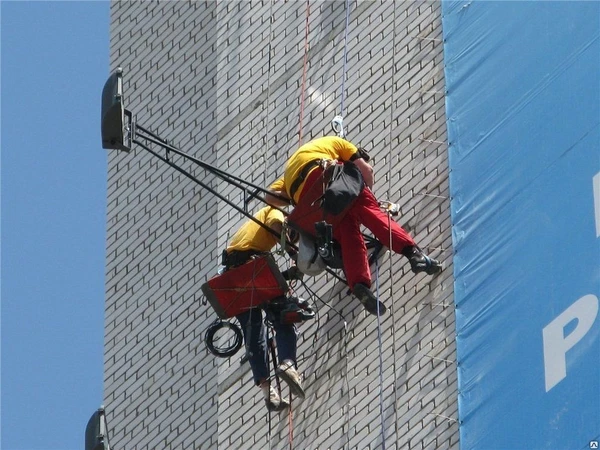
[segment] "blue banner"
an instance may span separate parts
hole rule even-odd
[[[597,448],[600,436],[600,2],[533,2],[443,1],[442,6],[445,53],[446,99],[449,148],[451,207],[453,227],[460,434],[460,449],[503,450],[537,449],[562,450]]]

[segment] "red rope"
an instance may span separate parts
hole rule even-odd
[[[290,400],[289,405],[290,403],[289,410],[288,420],[289,432],[289,438],[290,450],[293,450],[293,424],[292,419],[293,415],[292,406],[292,396],[290,392]]]
[[[299,146],[302,146],[303,128],[303,122],[305,99],[305,92],[306,78],[308,55],[308,42],[309,28],[310,6],[310,0],[307,0],[306,5],[305,37],[303,69],[301,89],[300,110],[299,133]],[[290,450],[293,450],[293,420],[292,397],[290,392],[290,403],[288,419],[289,437],[289,445]]]
[[[300,109],[299,132],[299,146],[302,146],[303,128],[303,122],[305,99],[305,92],[306,78],[308,55],[308,42],[309,28],[310,6],[310,0],[307,0],[306,5],[305,37],[303,65],[303,69],[300,98]],[[293,450],[293,419],[292,396],[290,392],[290,402],[288,418],[289,438],[289,445],[290,450]]]
[[[301,89],[300,115],[299,132],[299,147],[302,143],[304,106],[305,100],[305,89],[306,77],[308,54],[308,42],[309,26],[310,4],[310,0],[307,0],[306,5],[306,13],[305,36],[305,45],[304,52],[303,71]]]

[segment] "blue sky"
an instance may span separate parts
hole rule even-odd
[[[100,145],[100,97],[103,84],[109,73],[109,2],[58,2],[0,1],[1,37],[1,356],[1,449],[6,450],[83,449],[86,421],[102,402],[105,233],[107,155]]]

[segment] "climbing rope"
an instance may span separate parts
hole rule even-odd
[[[300,279],[300,283],[313,299],[313,305],[315,303],[314,299],[316,299],[332,310],[341,317],[344,323],[345,341],[344,350],[345,348],[346,360],[347,358],[347,324],[342,314],[318,296],[313,290],[308,287],[304,281]],[[292,398],[290,393],[288,424],[289,431],[288,436],[290,450],[293,450],[293,417]],[[317,343],[317,333],[320,323],[319,309],[315,307],[317,314],[317,322],[313,338],[313,348],[318,349]],[[312,352],[312,353],[301,358],[296,359],[297,364],[317,354],[317,350]],[[329,300],[331,300],[334,287],[332,287],[329,296]],[[347,376],[347,369],[346,371],[346,378]]]
[[[272,421],[271,412],[269,411],[267,412],[268,416],[268,436],[269,450],[273,449],[272,448]],[[267,351],[267,368],[269,365],[269,360],[270,358],[269,351]],[[268,333],[267,335],[267,343],[269,343],[268,338],[269,340]],[[271,381],[271,379],[269,379],[269,384]]]
[[[390,312],[392,323],[391,327],[392,339],[392,363],[394,402],[394,406],[392,409],[394,416],[394,428],[396,441],[399,441],[399,428],[398,421],[396,417],[398,403],[397,368],[396,362],[397,358],[396,321],[395,319],[396,305],[394,300],[393,281],[392,241],[391,218],[392,212],[388,209],[387,213],[389,234],[389,247],[390,251],[388,256],[389,266],[389,279],[390,281],[389,294],[391,310]],[[393,151],[393,129],[392,124],[394,120],[395,107],[394,96],[394,89],[396,81],[396,40],[397,8],[393,8],[392,45],[392,78],[390,98],[391,97],[389,134],[388,177],[387,198],[391,199],[392,191]]]
[[[383,397],[383,355],[381,322],[381,318],[379,314],[379,300],[377,306],[377,324],[378,334],[379,356],[379,407],[380,411],[381,433],[381,446],[382,450],[385,450],[385,429],[384,420]],[[375,259],[375,273],[376,291],[375,293],[378,300],[380,299],[379,290],[379,274],[378,259]]]
[[[334,308],[329,305],[319,296],[310,288],[309,288],[303,280],[301,280],[301,284],[309,295],[313,302],[314,309],[316,310],[316,321],[312,338],[312,348],[314,349],[310,354],[306,354],[302,357],[297,359],[297,362],[300,363],[305,361],[315,356],[315,362],[317,361],[317,357],[319,346],[317,345],[318,339],[318,331],[320,328],[321,323],[320,322],[321,319],[320,310],[316,305],[315,298],[319,301],[324,305],[328,307],[338,315],[345,321],[341,313]],[[330,301],[332,294],[334,288],[332,286],[329,296]]]
[[[293,450],[293,412],[292,395],[290,391],[289,398],[289,403],[288,424],[288,436],[289,446],[290,450]]]
[[[308,44],[309,28],[310,6],[310,0],[307,0],[306,5],[305,37],[304,51],[303,68],[301,88],[300,110],[299,127],[299,147],[302,144],[303,130],[304,102],[305,104],[305,90],[306,78],[308,55]]]
[[[301,91],[299,127],[299,146],[302,146],[303,128],[303,123],[305,99],[305,92],[306,78],[308,55],[309,17],[310,19],[310,0],[307,0],[306,5],[305,34],[303,65]],[[288,420],[289,418],[289,438],[290,450],[293,450],[293,423],[292,419],[293,417],[291,396],[290,392],[290,404]]]
[[[332,120],[331,125],[334,132],[339,137],[345,139],[346,133],[343,122],[345,103],[345,94],[346,90],[345,86],[345,82],[347,74],[347,63],[348,41],[349,18],[350,10],[349,0],[346,0],[345,5],[345,24],[344,39],[343,62],[342,79],[340,91],[341,90],[340,98],[341,96],[340,114],[335,116]]]
[[[344,342],[343,346],[344,354],[344,373],[343,378],[344,380],[343,385],[345,389],[342,393],[342,399],[345,394],[347,400],[344,405],[345,410],[344,413],[344,425],[348,424],[348,428],[344,429],[344,434],[346,438],[346,443],[349,444],[349,434],[350,412],[350,385],[348,376],[349,368],[348,346],[349,342],[349,335],[347,322],[344,319]]]
[[[396,305],[394,301],[394,294],[393,289],[394,283],[392,282],[393,276],[392,245],[391,216],[392,212],[388,210],[387,215],[388,219],[389,239],[389,248],[390,250],[388,255],[389,267],[389,278],[390,282],[389,293],[391,311],[392,327],[391,325],[392,339],[392,368],[393,378],[394,406],[392,409],[394,415],[397,415],[398,395],[398,390],[396,384],[397,377],[396,368],[397,370],[396,361],[397,356],[396,325],[395,315],[396,309]],[[398,422],[394,416],[394,429],[396,437],[397,441],[399,437]]]
[[[348,443],[349,437],[350,411],[350,385],[348,376],[349,366],[348,347],[350,335],[348,328],[348,324],[344,316],[335,308],[322,299],[310,288],[306,284],[302,279],[301,283],[304,288],[309,294],[331,310],[343,320],[343,344],[342,348],[343,354],[339,356],[344,359],[343,381],[342,385],[341,398],[347,398],[342,411],[344,418],[342,428],[343,426],[342,434],[346,439],[346,443]],[[314,337],[313,338],[313,348],[319,348],[316,344],[317,340],[316,330],[319,328],[319,316],[317,316],[317,323]],[[330,302],[333,295],[334,287],[331,287],[329,294],[329,300]],[[317,354],[316,349],[313,353],[303,358],[303,360]],[[347,444],[342,447],[347,449]]]
[[[248,320],[246,324],[246,334],[247,338],[246,343],[246,352],[248,353],[250,352],[249,347],[251,341],[252,321],[252,315],[254,311],[261,315],[261,322],[262,320],[262,313],[260,310],[254,309],[254,294],[255,292],[254,285],[256,277],[256,266],[254,266],[251,284],[252,290],[251,288],[250,305],[249,316]]]
[[[341,90],[341,99],[340,114],[343,118],[344,115],[345,99],[345,83],[347,72],[347,60],[348,38],[349,23],[350,9],[350,1],[346,0],[345,5],[345,23],[344,42],[343,65],[342,79]],[[339,137],[344,137],[343,135]]]
[[[273,344],[274,346],[273,335],[270,339],[271,331],[270,327],[264,322],[262,316],[262,309],[254,307],[254,284],[257,274],[255,265],[251,281],[252,291],[251,291],[249,315],[246,325],[246,352],[249,353],[249,347],[252,337],[252,327],[253,323],[252,318],[252,314],[259,314],[262,325],[267,327],[266,331],[267,347],[266,351],[267,363],[267,367],[270,365],[271,355],[273,356],[272,361],[275,369],[276,369],[276,362]],[[272,422],[271,411],[267,410],[268,420],[268,425],[269,431],[268,433],[269,449],[271,449],[272,433]],[[277,390],[281,398],[281,384],[275,370],[275,379],[277,384]],[[269,385],[271,382],[272,378],[268,377]]]
[[[269,146],[270,112],[271,81],[272,58],[272,48],[273,32],[272,32],[274,20],[273,11],[273,2],[276,0],[270,0],[269,17],[269,30],[268,53],[268,61],[267,84],[266,116],[264,149],[263,159],[267,167],[275,167],[275,164],[271,165],[267,164],[267,150]],[[268,178],[268,172],[264,175]]]
[[[301,280],[302,285],[309,294],[320,301],[324,305],[326,306],[342,319],[343,323],[343,344],[341,350],[344,353],[339,356],[344,359],[343,380],[341,394],[341,398],[346,398],[343,408],[343,413],[344,419],[342,422],[343,426],[342,434],[345,438],[347,444],[349,439],[350,409],[350,385],[348,376],[349,366],[348,349],[349,339],[348,324],[344,316],[335,308],[322,299]],[[335,285],[329,291],[328,300],[330,303],[334,291]],[[315,331],[315,335],[313,339],[313,348],[318,349],[317,343],[317,336]],[[303,359],[307,359],[317,354],[318,350],[316,350],[311,354]],[[318,331],[319,323],[318,321],[316,330]],[[348,448],[346,444],[341,448]]]

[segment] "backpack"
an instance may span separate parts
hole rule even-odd
[[[333,167],[331,177],[327,187],[323,195],[322,207],[326,212],[335,216],[340,214],[348,208],[360,194],[365,186],[363,178],[359,168],[353,162],[345,162],[342,164],[337,164]]]

